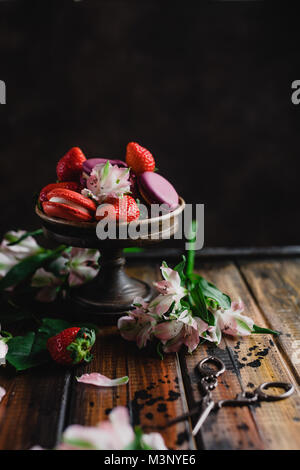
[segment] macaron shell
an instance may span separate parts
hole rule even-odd
[[[63,199],[79,205],[86,209],[87,209],[93,213],[95,212],[97,207],[94,201],[90,198],[86,197],[81,194],[74,191],[62,188],[57,188],[47,193],[47,198],[49,202],[52,198],[61,198]]]
[[[84,212],[64,204],[52,202],[47,201],[42,203],[43,209],[46,215],[51,217],[55,217],[64,219],[72,221],[89,221],[93,220],[93,216]]]
[[[61,188],[69,189],[73,191],[79,191],[80,187],[80,185],[76,182],[70,181],[72,182],[67,182],[51,183],[45,186],[40,192],[39,196],[39,200],[42,202],[47,201],[47,193],[54,189]]]
[[[154,172],[145,172],[138,177],[138,183],[140,192],[144,199],[150,204],[164,204],[169,206],[171,212],[178,206],[179,202],[179,197],[175,189],[169,181],[159,174]]]

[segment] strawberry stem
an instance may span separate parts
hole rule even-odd
[[[93,346],[95,342],[96,337],[95,335],[95,331],[87,328],[81,328],[77,334],[76,338],[66,349],[70,351],[73,364],[78,364],[83,361],[88,362],[92,361],[93,355],[89,352]]]

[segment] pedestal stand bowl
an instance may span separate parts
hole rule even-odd
[[[130,277],[124,272],[125,259],[123,255],[123,248],[130,247],[147,247],[173,237],[179,226],[179,215],[183,212],[185,205],[184,199],[180,198],[179,206],[172,212],[155,218],[140,220],[136,222],[137,228],[148,229],[148,235],[142,235],[135,239],[130,238],[122,239],[121,238],[100,240],[96,233],[97,222],[90,223],[84,222],[73,222],[48,216],[36,206],[35,211],[42,221],[44,235],[49,239],[58,243],[74,247],[87,248],[97,248],[100,252],[100,271],[94,280],[77,288],[72,288],[69,294],[72,302],[78,311],[82,312],[82,316],[86,318],[88,312],[92,314],[93,318],[115,319],[131,307],[134,297],[141,297],[148,302],[153,294],[152,287],[145,282]]]

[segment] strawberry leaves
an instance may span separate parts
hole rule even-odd
[[[7,341],[8,348],[8,352],[5,359],[18,371],[25,370],[49,362],[50,358],[46,345],[48,339],[53,336],[59,333],[63,330],[72,326],[71,323],[61,319],[47,318],[43,318],[42,323],[37,332],[31,331],[22,336],[17,336],[13,337]],[[83,330],[85,326],[92,326],[88,324],[82,324]],[[91,340],[95,341],[94,335]]]
[[[25,370],[34,367],[48,361],[48,354],[44,346],[44,342],[42,337],[34,332],[30,332],[23,336],[16,336],[8,341],[8,352],[6,356],[7,362],[14,366],[17,371]]]

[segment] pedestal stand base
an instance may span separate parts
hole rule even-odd
[[[105,320],[105,324],[110,318],[113,323],[119,317],[132,307],[133,300],[137,297],[142,297],[145,301],[149,301],[153,295],[153,289],[145,282],[129,277],[124,270],[125,259],[122,255],[122,250],[101,251],[99,274],[94,280],[78,288],[73,288],[70,292],[69,299],[74,306],[75,312],[81,313],[81,319],[94,317],[94,319]]]

